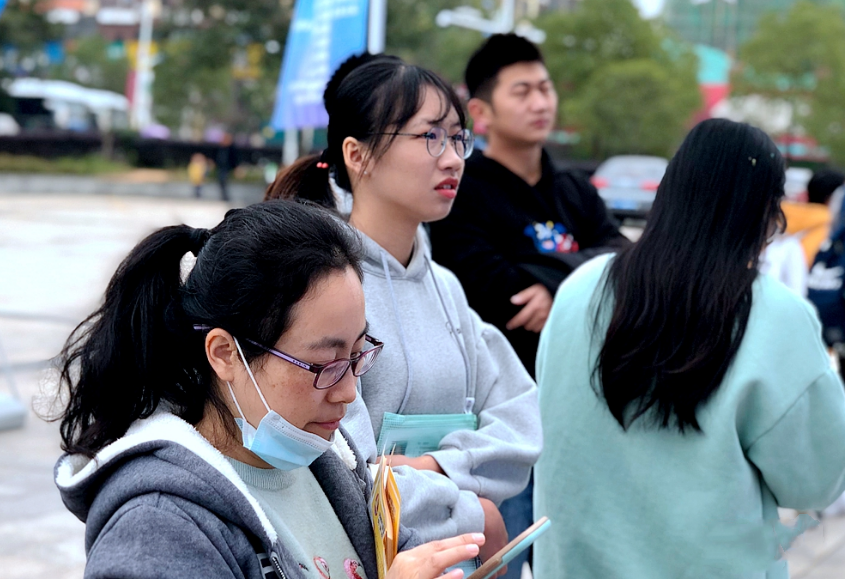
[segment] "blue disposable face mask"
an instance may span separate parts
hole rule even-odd
[[[333,440],[327,440],[319,436],[302,430],[294,426],[269,407],[245,358],[236,337],[235,343],[248,374],[267,410],[267,414],[261,420],[257,429],[247,421],[236,399],[231,383],[227,382],[231,395],[241,417],[235,419],[242,432],[243,445],[267,463],[281,470],[292,470],[309,465],[333,446]]]

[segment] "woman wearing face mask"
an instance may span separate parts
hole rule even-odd
[[[334,208],[337,199],[330,185],[330,175],[339,188],[351,192],[353,200],[349,223],[359,230],[366,254],[363,263],[367,316],[373,330],[390,341],[376,369],[361,380],[361,393],[369,421],[360,428],[352,424],[359,415],[350,412],[348,425],[357,441],[378,440],[386,423],[397,415],[476,415],[478,428],[459,430],[445,436],[436,449],[419,457],[393,456],[392,464],[411,466],[416,472],[398,468],[404,521],[428,540],[484,527],[488,541],[482,559],[505,541],[504,528],[496,505],[525,488],[531,468],[541,452],[542,438],[534,383],[501,333],[472,312],[456,276],[430,260],[428,244],[421,224],[441,219],[450,211],[472,143],[461,104],[451,87],[431,72],[387,56],[365,56],[346,62],[329,82],[324,98],[329,117],[328,146],[321,156],[302,159],[282,173],[268,191],[267,198],[285,198],[305,193],[313,200]],[[369,458],[392,448],[377,448],[369,443]]]
[[[309,579],[378,577],[367,503],[371,485],[365,465],[339,425],[356,394],[356,379],[371,369],[383,345],[368,333],[357,243],[347,228],[318,209],[281,201],[232,211],[211,231],[178,226],[161,229],[142,241],[121,264],[108,286],[103,306],[78,327],[63,350],[61,376],[66,404],[60,419],[64,454],[56,468],[56,482],[69,509],[86,524],[87,577],[227,577]],[[447,567],[477,554],[484,536],[466,535],[400,552],[389,572],[390,579],[437,578]],[[196,255],[196,264],[182,282],[179,262],[188,251]],[[402,529],[399,549],[409,549],[417,540]],[[460,570],[446,575],[458,579]]]

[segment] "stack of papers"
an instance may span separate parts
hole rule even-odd
[[[373,491],[370,503],[370,514],[374,532],[377,566],[380,579],[384,579],[398,551],[399,528],[401,499],[391,467],[387,463],[386,457],[382,456],[379,463],[379,467],[375,477]]]
[[[438,450],[442,439],[447,435],[455,431],[477,429],[477,416],[471,413],[459,414],[413,415],[403,415],[385,412],[377,446],[380,454],[400,454],[412,458],[418,457],[424,454]]]

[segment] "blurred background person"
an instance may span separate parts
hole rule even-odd
[[[800,242],[804,251],[806,267],[809,270],[821,246],[830,236],[833,217],[830,207],[830,202],[834,193],[845,181],[845,174],[831,169],[821,169],[814,173],[807,186],[807,203],[801,203],[796,201],[784,200],[782,204],[783,211],[786,218],[786,227],[785,234],[795,236]]]
[[[192,155],[188,167],[188,172],[189,180],[194,188],[194,194],[196,198],[201,198],[202,188],[208,169],[208,159],[202,154],[197,152]]]
[[[557,170],[543,147],[556,121],[558,100],[555,89],[538,48],[524,38],[513,34],[493,35],[473,55],[466,66],[465,79],[471,98],[467,106],[474,122],[485,126],[488,146],[468,159],[460,191],[447,218],[431,224],[432,257],[456,273],[464,288],[471,307],[505,334],[529,373],[533,375],[539,335],[548,316],[557,286],[581,263],[609,247],[623,247],[628,244],[592,184],[577,172]],[[502,510],[510,535],[516,535],[532,523],[531,484],[519,496],[503,504]],[[510,565],[508,577],[516,579],[529,556],[528,550]]]
[[[579,173],[557,170],[543,147],[555,123],[558,103],[554,85],[536,46],[516,34],[493,35],[473,55],[466,67],[465,79],[471,97],[467,108],[475,123],[486,126],[488,147],[468,158],[460,192],[448,217],[431,225],[433,257],[454,271],[463,284],[471,306],[487,321],[497,326],[511,342],[527,369],[533,375],[538,336],[551,306],[553,295],[561,281],[598,248],[628,244],[609,215],[595,188]]]
[[[764,244],[782,225],[784,163],[773,141],[759,129],[726,120],[707,120],[695,126],[671,161],[640,242],[612,256],[602,256],[579,269],[560,289],[541,340],[537,366],[547,446],[536,468],[536,511],[555,520],[550,539],[536,544],[535,578],[548,579],[562,576],[647,579],[687,577],[788,577],[786,561],[775,561],[789,545],[792,532],[779,525],[777,508],[820,509],[831,503],[845,487],[845,391],[826,354],[817,317],[807,302],[767,276],[758,275],[757,262]]]
[[[223,136],[216,154],[216,164],[217,178],[220,189],[221,197],[222,201],[229,201],[228,184],[230,173],[239,165],[236,147],[231,134],[227,132]]]

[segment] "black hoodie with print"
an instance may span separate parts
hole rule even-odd
[[[522,307],[511,304],[510,297],[537,283],[542,283],[553,296],[560,284],[576,267],[595,255],[627,245],[629,241],[620,233],[618,225],[609,215],[595,188],[579,173],[555,169],[545,150],[542,157],[542,177],[533,187],[499,163],[477,152],[469,159],[450,216],[431,225],[433,259],[456,273],[464,288],[470,305],[485,320],[495,325],[507,336],[523,363],[533,376],[539,335],[524,329],[506,330],[505,325]]]

